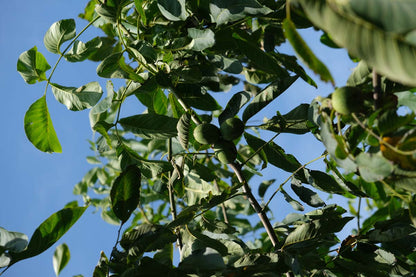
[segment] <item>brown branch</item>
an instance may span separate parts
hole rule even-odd
[[[381,105],[382,92],[381,87],[381,77],[373,68],[372,75],[372,79],[373,89],[374,89],[373,93],[374,107],[376,111]]]
[[[242,176],[241,166],[235,163],[232,163],[228,164],[235,173],[239,181],[243,186],[243,190],[249,201],[252,207],[258,215],[274,247],[276,247],[278,243],[278,239],[270,222],[269,219],[258,202],[253,195],[249,186],[243,175]]]

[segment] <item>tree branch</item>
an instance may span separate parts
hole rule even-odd
[[[242,176],[241,166],[235,163],[232,163],[228,164],[235,173],[239,181],[243,186],[243,190],[249,201],[252,207],[258,215],[274,247],[276,247],[278,243],[278,239],[270,222],[266,214],[252,193],[250,188],[245,179],[243,175]]]

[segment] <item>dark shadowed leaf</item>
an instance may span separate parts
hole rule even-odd
[[[223,112],[219,115],[218,120],[221,126],[222,122],[229,118],[234,117],[240,110],[250,99],[251,98],[249,93],[245,91],[242,91],[235,94],[234,94],[228,102]]]
[[[108,263],[109,263],[108,259],[103,251],[101,251],[100,255],[100,259],[96,267],[95,268],[92,276],[95,277],[107,277],[108,275],[109,270]]]
[[[75,26],[75,19],[65,19],[57,22],[53,23],[46,33],[44,37],[44,44],[47,50],[53,53],[57,54],[61,54],[60,46],[65,42],[75,37],[76,33]]]
[[[53,256],[53,266],[56,276],[60,276],[59,275],[62,270],[68,263],[70,259],[70,252],[68,246],[64,243],[57,246]]]
[[[141,114],[120,119],[119,122],[126,131],[129,131],[136,135],[140,136],[144,138],[157,139],[164,139],[173,137],[177,136],[177,131],[176,127],[178,122],[178,119],[162,115],[152,114]]]
[[[184,113],[181,117],[178,122],[177,128],[179,139],[179,141],[183,148],[186,149],[188,148],[190,129],[191,119],[191,115],[188,113]]]
[[[38,51],[36,46],[31,49],[22,53],[18,59],[17,66],[17,70],[21,75],[25,82],[29,84],[33,84],[39,81],[43,81],[47,80],[45,72],[51,68],[44,56]]]
[[[325,206],[325,202],[321,199],[317,193],[303,186],[299,180],[293,178],[292,182],[291,187],[294,192],[301,200],[307,204],[312,207],[320,207]]]
[[[304,208],[302,204],[301,204],[290,196],[286,191],[282,190],[280,191],[284,196],[285,201],[289,203],[292,207],[293,208],[298,211],[304,211]]]
[[[78,88],[72,87],[67,87],[52,83],[50,84],[54,95],[57,101],[65,105],[69,109],[73,111],[80,111],[86,109],[91,108],[97,104],[101,97],[103,92],[101,87],[98,82],[92,82]]]
[[[127,221],[133,211],[136,209],[140,199],[141,175],[140,169],[133,165],[126,168],[115,180],[112,186],[110,194],[112,209],[116,215],[123,223]]]
[[[185,0],[159,0],[157,1],[159,9],[163,16],[172,21],[181,21],[185,20],[188,16],[188,14],[185,8]]]
[[[25,132],[28,138],[32,143],[35,147],[44,152],[62,152],[62,149],[54,129],[49,113],[46,101],[46,96],[44,95],[39,99],[32,104],[29,108],[25,115],[24,122]]]
[[[211,1],[209,6],[210,12],[211,20],[218,25],[225,24],[229,22],[238,20],[243,18],[247,15],[254,15],[267,14],[273,11],[265,6],[263,6],[255,0],[231,1],[213,0],[215,1]]]
[[[280,80],[276,81],[269,85],[258,94],[255,97],[252,101],[246,108],[243,113],[242,119],[246,123],[250,118],[256,114],[270,103],[285,91],[292,83],[296,81],[298,77],[294,76],[295,77],[290,77]]]
[[[65,208],[57,212],[52,215],[47,219],[36,229],[31,238],[28,246],[26,250],[22,252],[16,254],[12,256],[13,263],[18,262],[17,261],[33,257],[43,252],[53,245],[57,241],[64,235],[81,216],[88,207],[73,207],[71,208]]]

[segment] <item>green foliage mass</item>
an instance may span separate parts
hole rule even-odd
[[[59,56],[58,62],[74,63],[89,60],[97,62],[97,76],[107,79],[107,96],[102,98],[103,90],[97,81],[77,88],[70,85],[52,83],[54,71],[36,46],[18,57],[17,70],[27,84],[43,82],[59,102],[72,111],[90,110],[90,125],[98,138],[90,143],[95,155],[87,158],[94,165],[74,187],[74,193],[83,200],[72,202],[39,225],[30,240],[24,234],[0,228],[0,267],[7,268],[20,261],[38,255],[54,244],[78,219],[89,205],[99,209],[104,220],[112,224],[120,224],[120,235],[112,252],[98,254],[93,276],[411,276],[416,273],[416,201],[416,120],[416,47],[415,2],[391,0],[300,0],[282,1],[252,0],[236,1],[214,0],[189,1],[181,0],[90,0],[80,17],[89,24],[77,34],[74,19],[59,20],[48,29],[43,41],[47,50]],[[344,47],[355,61],[360,61],[345,84],[330,97],[322,94],[310,103],[299,103],[283,115],[277,110],[260,124],[253,117],[265,118],[264,109],[297,82],[318,86],[302,67],[300,60],[324,81],[334,82],[330,72],[303,40],[297,29],[309,27],[324,31],[321,47]],[[42,95],[29,108],[25,116],[24,128],[29,141],[42,152],[62,152],[61,146],[49,115],[46,95]],[[275,141],[276,136],[308,134],[325,148],[323,155],[303,164]],[[261,181],[257,194],[253,189],[267,166],[275,172],[288,172],[289,177],[277,186],[275,178]],[[63,245],[56,249],[53,260],[56,274],[69,262],[69,246]],[[296,212],[287,214],[280,222],[273,217],[272,204],[280,209],[283,203],[277,203],[275,195],[280,195]],[[136,114],[121,119],[120,110],[127,101],[140,101]],[[350,92],[358,90],[367,96],[365,113],[356,107]],[[91,28],[101,29],[103,36],[82,42],[82,35]],[[348,205],[349,212],[331,199],[322,197],[329,194],[343,197]],[[287,40],[299,57],[288,55],[280,47]],[[325,170],[310,169],[310,163],[323,159]],[[220,101],[223,91],[233,94],[226,104]],[[123,79],[126,83],[116,89],[110,79]],[[173,260],[173,251],[179,251],[180,261]],[[352,230],[345,225],[352,220],[357,224]],[[370,213],[364,218],[362,214],[364,204]],[[217,118],[222,130],[210,123]],[[347,237],[340,237],[340,231],[347,232]]]

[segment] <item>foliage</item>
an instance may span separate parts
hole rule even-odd
[[[91,143],[95,156],[88,159],[95,165],[74,188],[74,194],[82,196],[84,206],[73,203],[50,217],[38,227],[29,242],[26,235],[0,228],[0,266],[6,268],[21,260],[38,255],[51,246],[75,223],[89,205],[101,208],[103,220],[119,225],[123,232],[111,253],[101,254],[93,276],[364,276],[411,276],[415,273],[416,221],[416,129],[415,125],[416,83],[415,3],[410,1],[260,0],[229,1],[215,0],[186,1],[108,0],[103,2],[91,0],[80,17],[90,22],[80,33],[76,32],[75,19],[66,19],[53,23],[43,39],[47,50],[60,56],[48,78],[46,74],[51,67],[36,47],[21,54],[16,68],[27,83],[46,82],[45,94],[31,105],[25,116],[25,130],[28,138],[40,151],[61,153],[61,146],[52,124],[45,97],[49,85],[56,99],[72,111],[90,109],[90,125],[99,138]],[[360,61],[345,85],[357,91],[363,106],[346,114],[337,113],[332,106],[331,95],[318,97],[311,103],[301,103],[285,115],[277,114],[261,124],[253,125],[249,122],[295,83],[301,81],[317,86],[294,57],[280,52],[279,46],[287,39],[303,62],[325,81],[334,82],[330,72],[303,40],[296,29],[312,27],[324,31],[321,41],[329,47],[345,47],[354,59]],[[115,89],[111,80],[106,81],[107,96],[102,99],[103,90],[97,81],[77,88],[51,82],[55,68],[63,58],[68,62],[96,61],[98,77],[125,80],[125,85]],[[298,135],[311,134],[327,149],[323,155],[304,165],[274,141],[275,136],[286,133]],[[219,126],[231,118],[240,118],[245,129],[242,138],[227,141],[219,135],[222,148],[197,142],[193,131],[204,122]],[[260,204],[251,189],[253,177],[266,167],[277,167],[291,175],[277,187],[274,180],[263,180],[257,196],[264,198],[267,188],[278,187],[265,204]],[[269,204],[278,191],[295,210],[303,212],[306,204],[312,208],[307,213],[289,213],[282,222],[273,222]],[[350,207],[351,218],[340,205],[325,203],[318,191],[338,195],[359,203],[359,210]],[[68,247],[62,244],[54,254],[54,266],[57,276],[70,258]],[[140,100],[142,111],[121,119],[120,110],[124,102]],[[78,39],[90,27],[100,28],[104,35],[85,42]],[[358,225],[347,238],[339,238],[339,233],[355,217]],[[321,158],[325,161],[326,172],[307,168],[310,163]],[[362,198],[372,213],[362,222],[360,211]],[[219,92],[231,91],[233,95],[225,105],[219,101]],[[174,242],[179,247],[180,263],[173,260]],[[256,235],[254,242],[245,239],[249,232]],[[264,140],[266,131],[275,134],[271,140]],[[217,153],[233,153],[232,158]]]

